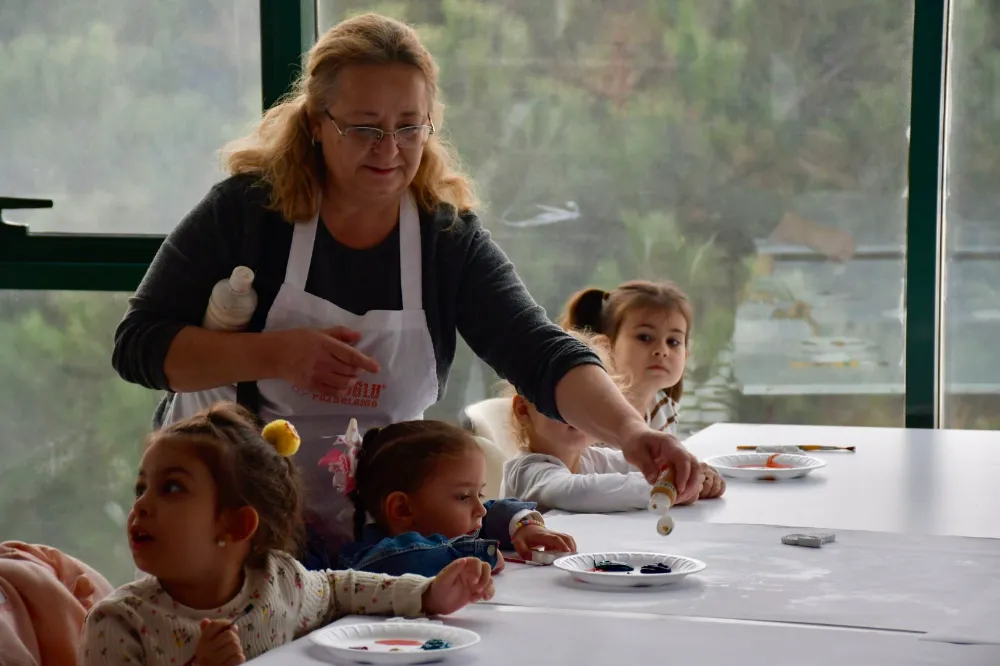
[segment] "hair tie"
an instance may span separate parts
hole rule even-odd
[[[295,454],[298,450],[301,443],[301,439],[293,425],[286,420],[280,419],[268,423],[262,430],[262,437],[273,446],[279,455],[283,457],[289,457]]]
[[[355,491],[355,478],[359,459],[362,449],[362,439],[360,435],[356,419],[351,418],[345,434],[337,436],[335,441],[329,452],[320,459],[317,464],[321,467],[325,467],[330,473],[332,477],[332,484],[337,491],[349,494]]]
[[[603,319],[603,310],[605,302],[609,297],[609,292],[596,288],[592,288],[587,290],[579,296],[575,309],[576,328],[589,329],[594,333],[603,333],[602,327]]]

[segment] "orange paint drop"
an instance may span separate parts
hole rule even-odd
[[[418,647],[423,645],[423,641],[408,639],[380,639],[374,642],[377,644],[391,646],[413,646]]]
[[[786,469],[791,468],[794,466],[777,463],[774,459],[781,454],[774,454],[769,456],[765,464],[763,465],[758,464],[742,465],[736,467],[747,469]]]

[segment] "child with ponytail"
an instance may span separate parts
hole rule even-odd
[[[683,376],[690,348],[690,336],[694,317],[690,300],[675,283],[634,280],[623,283],[611,291],[589,288],[576,293],[566,305],[560,323],[566,330],[587,331],[606,340],[614,369],[623,376],[628,400],[645,418],[651,428],[676,435],[676,426],[683,389]],[[701,464],[705,479],[699,498],[709,498],[721,496],[726,488],[723,478],[709,466]]]
[[[443,422],[426,420],[403,422],[369,430],[351,456],[353,476],[347,485],[355,505],[356,542],[341,550],[342,566],[381,573],[433,575],[461,557],[476,557],[498,573],[505,564],[500,550],[515,550],[522,559],[531,559],[533,550],[544,549],[548,552],[574,552],[577,546],[571,537],[547,529],[534,503],[511,499],[483,501],[482,491],[486,484],[486,458],[469,432]]]

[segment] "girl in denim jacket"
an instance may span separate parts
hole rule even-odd
[[[488,563],[497,573],[505,566],[500,550],[514,550],[528,560],[532,549],[543,548],[551,552],[573,552],[576,547],[572,537],[548,530],[533,503],[510,499],[482,502],[482,490],[486,483],[486,459],[469,432],[439,421],[409,421],[367,431],[355,454],[353,485],[350,495],[355,505],[355,542],[341,550],[341,565],[357,570],[399,575],[406,573],[432,576],[454,561],[471,555]]]

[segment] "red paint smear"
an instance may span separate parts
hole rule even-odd
[[[423,646],[423,641],[408,639],[381,639],[376,641],[376,644],[394,646]]]
[[[781,454],[774,454],[769,457],[764,465],[755,464],[747,465],[738,465],[737,468],[752,469],[786,469],[791,468],[794,466],[777,463],[774,459]]]

